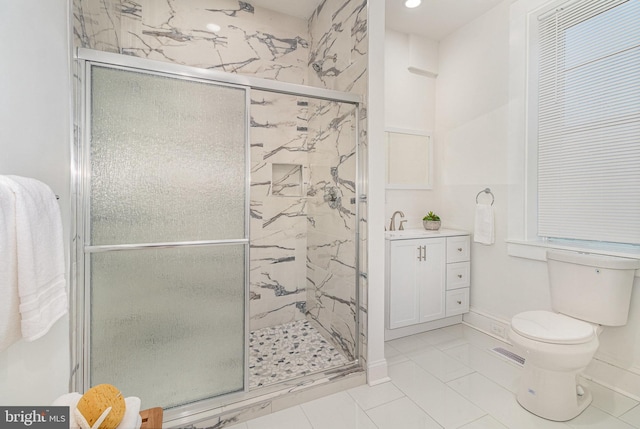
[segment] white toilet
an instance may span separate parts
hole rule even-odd
[[[598,335],[602,329],[599,325],[610,326],[626,325],[635,270],[640,268],[640,260],[560,251],[547,251],[547,258],[552,307],[554,311],[526,311],[513,317],[508,336],[512,343],[525,359],[523,372],[517,396],[518,402],[526,409],[539,416],[550,420],[565,421],[576,417],[589,405],[592,399],[590,392],[578,384],[577,375],[583,371],[592,359],[599,345]]]

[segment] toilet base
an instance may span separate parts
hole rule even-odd
[[[573,419],[588,407],[592,400],[592,395],[586,388],[581,386],[584,392],[581,396],[577,394],[578,383],[577,376],[580,371],[564,372],[546,370],[525,364],[517,395],[517,399],[521,406],[532,413],[549,420],[558,421],[565,421]]]

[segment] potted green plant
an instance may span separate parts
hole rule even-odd
[[[428,230],[439,230],[441,226],[441,218],[432,211],[430,211],[427,215],[423,217],[423,224],[425,229]]]

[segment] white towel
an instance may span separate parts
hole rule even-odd
[[[54,406],[69,406],[69,429],[80,429],[80,427],[75,419],[75,415],[74,411],[77,407],[79,401],[83,395],[77,392],[73,392],[64,394],[56,399],[52,404]]]
[[[35,179],[13,176],[0,176],[0,186],[9,188],[15,196],[15,216],[14,220],[15,236],[15,247],[8,250],[15,252],[17,267],[17,285],[8,285],[8,288],[17,287],[20,302],[19,309],[21,317],[21,334],[26,341],[33,341],[46,334],[53,324],[67,312],[68,304],[66,289],[64,247],[60,210],[55,195],[47,185]]]
[[[140,415],[141,402],[140,398],[136,397],[126,397],[125,400],[126,409],[122,420],[117,429],[139,429],[142,423]]]
[[[17,255],[15,223],[15,196],[12,190],[2,182],[2,176],[0,176],[0,352],[21,338],[19,306],[19,299],[17,283]]]
[[[494,223],[494,215],[493,206],[488,204],[477,204],[476,207],[474,234],[474,241],[482,244],[489,245],[493,244],[495,242]]]

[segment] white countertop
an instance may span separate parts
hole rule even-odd
[[[458,236],[469,235],[469,232],[465,231],[442,228],[436,231],[421,229],[413,229],[390,231],[385,231],[385,240],[401,240],[405,239],[428,238]]]

